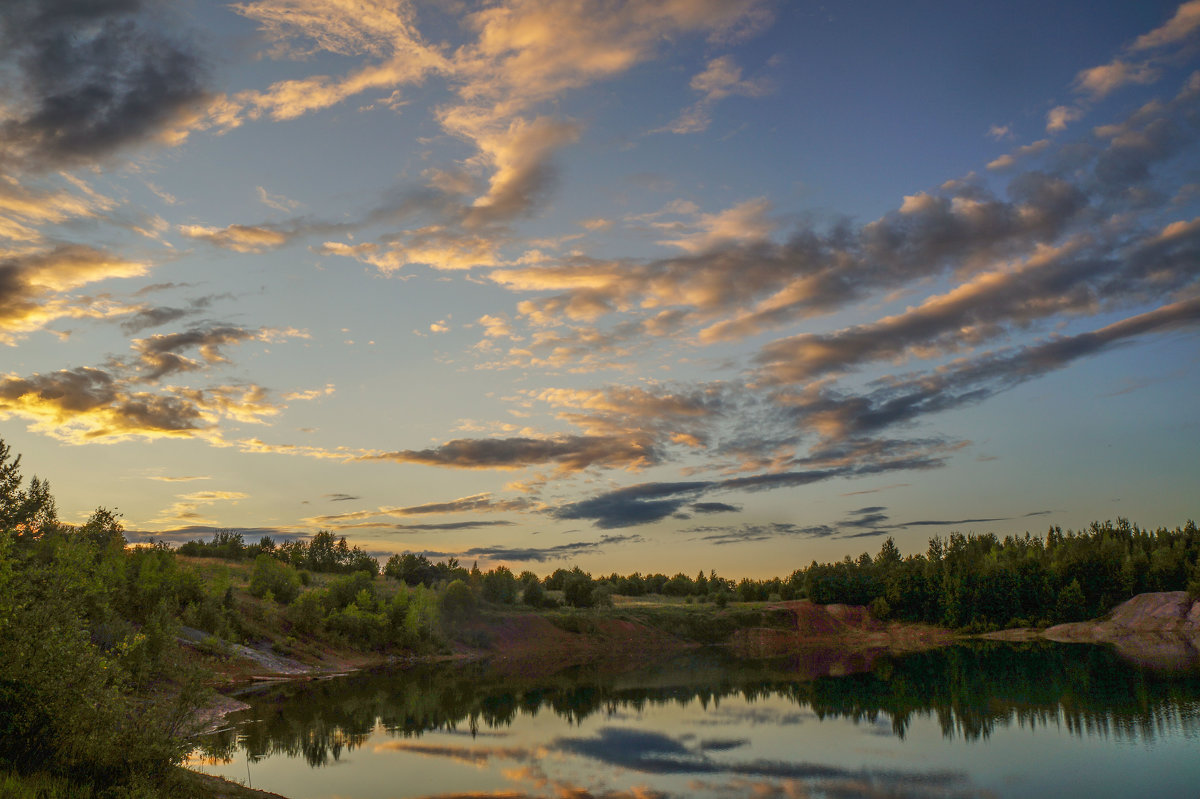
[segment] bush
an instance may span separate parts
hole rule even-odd
[[[540,582],[535,581],[527,583],[523,593],[522,600],[525,604],[534,607],[543,607],[546,599],[546,593]]]
[[[286,618],[295,630],[301,634],[312,635],[319,633],[323,627],[326,615],[324,610],[322,597],[319,591],[312,590],[303,593],[293,602],[286,612]]]
[[[443,592],[441,599],[441,609],[448,619],[461,621],[473,616],[476,610],[476,599],[469,586],[462,579],[456,579],[447,586]]]
[[[564,599],[567,604],[580,608],[592,607],[594,603],[594,592],[595,586],[590,576],[575,571],[567,575],[563,582]]]
[[[300,593],[301,578],[295,569],[267,554],[261,554],[256,557],[254,569],[248,588],[249,592],[256,597],[263,598],[269,593],[273,595],[276,602],[286,605],[295,600]]]
[[[355,602],[363,591],[367,591],[371,598],[371,604],[374,604],[375,588],[372,575],[364,571],[360,571],[333,579],[327,586],[324,593],[326,607],[329,611],[344,608]]]
[[[484,575],[482,585],[482,595],[485,600],[492,603],[505,604],[513,604],[516,600],[518,589],[518,582],[510,570],[503,566],[499,566]]]

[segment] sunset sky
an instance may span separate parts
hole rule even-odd
[[[716,570],[727,577],[784,575],[809,563],[877,549],[891,535],[906,555],[951,532],[1037,533],[1122,516],[1148,526],[1181,524],[1200,508],[1200,2],[807,2],[803,0],[246,0],[4,0],[0,15],[0,437],[22,456],[23,473],[48,478],[64,521],[80,522],[98,505],[120,510],[131,540],[188,540],[222,527],[289,537],[328,528],[374,554],[411,551],[545,573],[574,563],[595,572]]]

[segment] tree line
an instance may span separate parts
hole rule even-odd
[[[1076,532],[1052,526],[1044,536],[951,533],[948,538],[932,537],[925,553],[904,556],[890,536],[874,556],[867,552],[837,561],[811,564],[784,577],[734,580],[701,570],[696,575],[652,573],[594,575],[577,567],[557,569],[541,578],[528,569],[517,575],[501,564],[483,573],[476,564],[467,570],[454,557],[438,562],[418,553],[393,554],[381,568],[377,559],[324,530],[311,538],[277,545],[266,536],[258,545],[245,545],[239,533],[218,532],[211,542],[195,541],[183,545],[179,552],[235,558],[267,556],[302,569],[347,573],[363,571],[396,579],[411,587],[443,588],[454,585],[449,601],[451,615],[462,615],[480,601],[499,605],[523,603],[537,608],[611,606],[613,596],[639,597],[653,595],[716,603],[806,599],[821,604],[867,605],[878,618],[936,624],[969,631],[1018,626],[1039,626],[1099,616],[1135,594],[1151,591],[1187,590],[1200,598],[1200,534],[1192,520],[1178,527],[1149,530],[1120,517]]]

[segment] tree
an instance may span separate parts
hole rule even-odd
[[[456,579],[446,586],[441,598],[441,608],[444,615],[449,619],[456,621],[464,621],[474,615],[477,603],[474,594],[466,582],[460,579]]]
[[[123,526],[120,521],[120,513],[101,507],[95,510],[85,523],[78,531],[79,536],[101,549],[121,550],[126,546],[127,542],[123,534]]]
[[[265,553],[256,556],[254,570],[249,583],[249,593],[262,599],[269,592],[277,602],[287,605],[296,599],[300,592],[300,577],[294,568]]]
[[[545,603],[546,593],[540,582],[535,580],[526,584],[522,596],[523,603],[532,607],[542,607]]]
[[[1059,593],[1056,608],[1056,614],[1059,621],[1064,622],[1071,622],[1082,621],[1086,616],[1086,605],[1083,591],[1078,580],[1073,580],[1067,586],[1063,587]]]
[[[578,608],[592,607],[594,603],[594,584],[590,576],[576,568],[565,577],[563,583],[564,598],[566,603]]]
[[[0,439],[0,531],[10,531],[18,541],[38,539],[57,527],[57,514],[55,502],[50,493],[49,483],[35,476],[31,479],[28,490],[21,490],[20,455],[13,457],[7,444]]]
[[[482,596],[488,602],[504,604],[513,604],[516,600],[518,589],[518,582],[510,570],[504,566],[498,566],[485,574],[482,579]]]

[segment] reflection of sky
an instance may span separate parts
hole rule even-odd
[[[1076,796],[1103,797],[1188,795],[1200,779],[1200,761],[1194,757],[1195,741],[1169,724],[1153,739],[1071,734],[1064,724],[997,727],[986,740],[973,742],[944,736],[936,717],[914,717],[903,740],[892,735],[886,717],[855,722],[845,719],[821,719],[780,696],[748,700],[732,697],[706,709],[696,700],[646,707],[641,713],[595,714],[573,724],[550,713],[517,716],[510,727],[469,737],[461,732],[432,732],[416,737],[392,737],[379,728],[359,747],[342,755],[337,768],[309,768],[303,761],[274,756],[247,766],[241,752],[228,764],[199,768],[240,781],[296,799],[367,799],[499,797],[602,797],[612,799],[757,796],[770,797],[1027,797]]]

